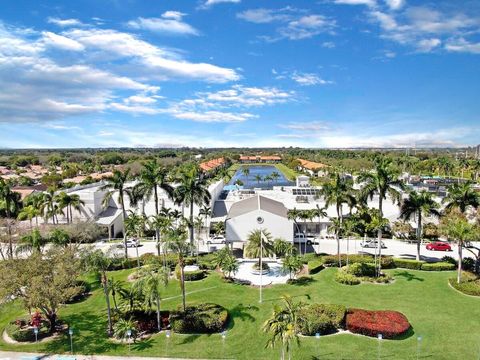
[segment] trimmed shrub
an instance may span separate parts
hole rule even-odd
[[[210,253],[210,254],[203,255],[199,257],[198,262],[198,264],[201,269],[208,270],[215,270],[216,268],[215,261],[215,255],[214,253]]]
[[[212,333],[221,332],[226,326],[228,319],[228,311],[220,305],[211,303],[204,303],[202,304],[186,306],[185,314],[180,306],[177,310],[170,313],[169,321],[170,321],[171,328],[174,332],[181,333]]]
[[[394,259],[394,262],[397,268],[404,268],[414,270],[421,270],[422,266],[422,265],[426,263],[424,261],[420,261],[407,259]]]
[[[442,256],[441,262],[444,262],[452,264],[457,265],[457,260],[450,256],[444,256],[443,258]]]
[[[335,276],[335,280],[340,283],[342,284],[349,285],[357,285],[361,283],[360,279],[353,275],[348,273],[342,269],[339,269],[336,274]]]
[[[298,316],[299,318],[300,334],[309,336],[317,334],[315,333],[326,334],[336,332],[336,330],[344,327],[344,323],[346,311],[345,307],[341,305],[321,304],[312,304],[301,309]]]
[[[371,277],[375,276],[376,271],[375,266],[373,263],[354,263],[352,264],[351,264],[347,267],[345,267],[345,271],[349,274],[353,275],[357,277]]]
[[[449,281],[450,285],[459,291],[465,294],[473,296],[480,296],[480,277],[479,277],[472,273],[464,272],[462,275],[460,284],[458,284],[456,278],[450,278]]]
[[[205,271],[203,270],[197,270],[195,271],[184,271],[184,280],[187,281],[195,281],[203,279],[205,276]],[[180,271],[180,267],[177,265],[175,269],[175,274],[177,279],[180,279],[181,275]]]
[[[16,320],[7,325],[6,330],[9,337],[18,342],[32,342],[36,341],[34,332],[33,327],[27,326],[22,326],[24,320]],[[39,328],[38,339],[42,339],[48,335],[48,327],[43,323]]]
[[[374,260],[374,256],[367,254],[358,255],[360,254],[352,254],[348,256],[349,260],[349,264],[358,263],[372,263]],[[329,255],[321,257],[322,261],[325,266],[335,267],[339,267],[338,256],[336,255]],[[340,255],[342,263],[342,266],[346,265],[347,256],[345,253]],[[388,259],[392,257],[382,257],[382,265],[384,261],[383,259]],[[387,261],[392,261],[388,260],[384,260]]]
[[[90,287],[88,283],[81,281],[77,281],[75,286],[72,289],[76,291],[66,303],[69,304],[82,300],[87,295],[90,290]]]
[[[320,272],[320,271],[324,269],[324,267],[322,262],[320,259],[316,259],[308,262],[308,270],[309,274],[315,274]]]
[[[382,256],[381,263],[382,270],[383,269],[392,269],[396,267],[394,259],[392,256]]]
[[[382,334],[383,338],[392,339],[404,334],[409,330],[411,326],[406,317],[402,313],[395,311],[373,311],[357,309],[349,309],[346,316],[346,328],[353,333],[360,334],[373,337],[377,337],[378,334]]]
[[[426,263],[422,264],[421,269],[421,270],[428,271],[450,271],[455,269],[455,264],[453,264],[446,262],[438,262],[436,263]]]

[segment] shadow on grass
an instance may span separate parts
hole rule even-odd
[[[288,281],[288,284],[296,286],[308,286],[314,282],[316,281],[316,280],[309,276],[301,276],[300,278],[294,279]]]
[[[290,298],[294,299],[297,298],[305,298],[308,300],[312,299],[311,298],[311,295],[307,293],[303,294],[293,295],[290,295]],[[283,297],[276,297],[278,298],[264,299],[263,298],[263,302],[273,302],[283,300]]]
[[[132,347],[132,350],[139,351],[141,351],[152,348],[153,346],[153,339],[146,339],[144,340],[140,340],[140,341],[135,343]]]
[[[424,278],[419,277],[407,271],[395,271],[394,276],[402,277],[406,279],[408,281],[416,280],[417,281],[424,281]]]
[[[181,342],[177,343],[180,345],[185,344],[192,343],[199,338],[200,338],[201,335],[199,334],[189,334],[191,335],[184,336]]]
[[[415,333],[414,329],[411,327],[410,327],[407,332],[399,336],[394,338],[393,340],[405,340],[413,336]]]
[[[106,325],[102,317],[88,312],[81,312],[62,317],[62,320],[66,323],[71,325],[78,333],[74,335],[73,342],[74,350],[86,354],[100,354],[117,349],[120,345],[109,341],[106,331]],[[65,334],[55,340],[46,344],[45,351],[51,353],[62,353],[70,351],[70,340],[67,334]]]
[[[257,311],[260,309],[256,306],[250,305],[246,306],[241,303],[234,307],[230,309],[229,308],[229,313],[232,319],[238,318],[242,320],[247,320],[251,322],[253,322],[257,319],[249,313],[253,311]]]

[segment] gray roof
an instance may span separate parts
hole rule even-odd
[[[111,225],[116,219],[116,218],[122,214],[122,209],[117,208],[113,207],[107,207],[98,217],[96,221],[97,224],[104,225]]]
[[[282,202],[277,201],[263,196],[257,195],[237,202],[232,205],[228,214],[230,218],[236,217],[257,210],[261,210],[275,214],[279,216],[287,218],[287,209]]]

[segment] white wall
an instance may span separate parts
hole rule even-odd
[[[282,238],[288,241],[293,241],[293,221],[289,220],[288,219],[262,210],[254,210],[254,211],[226,220],[226,237],[227,241],[247,241],[248,236],[251,231],[259,229],[267,229],[271,234],[273,239],[276,238]],[[264,220],[263,224],[258,224],[257,219],[260,215]]]

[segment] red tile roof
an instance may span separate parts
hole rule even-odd
[[[302,167],[306,169],[313,170],[313,171],[321,168],[328,167],[328,165],[320,163],[314,162],[308,160],[302,159],[298,158],[300,159],[296,159],[300,162]]]
[[[225,164],[225,160],[222,156],[222,158],[219,158],[203,162],[199,164],[200,169],[206,172],[209,171],[213,170]]]

